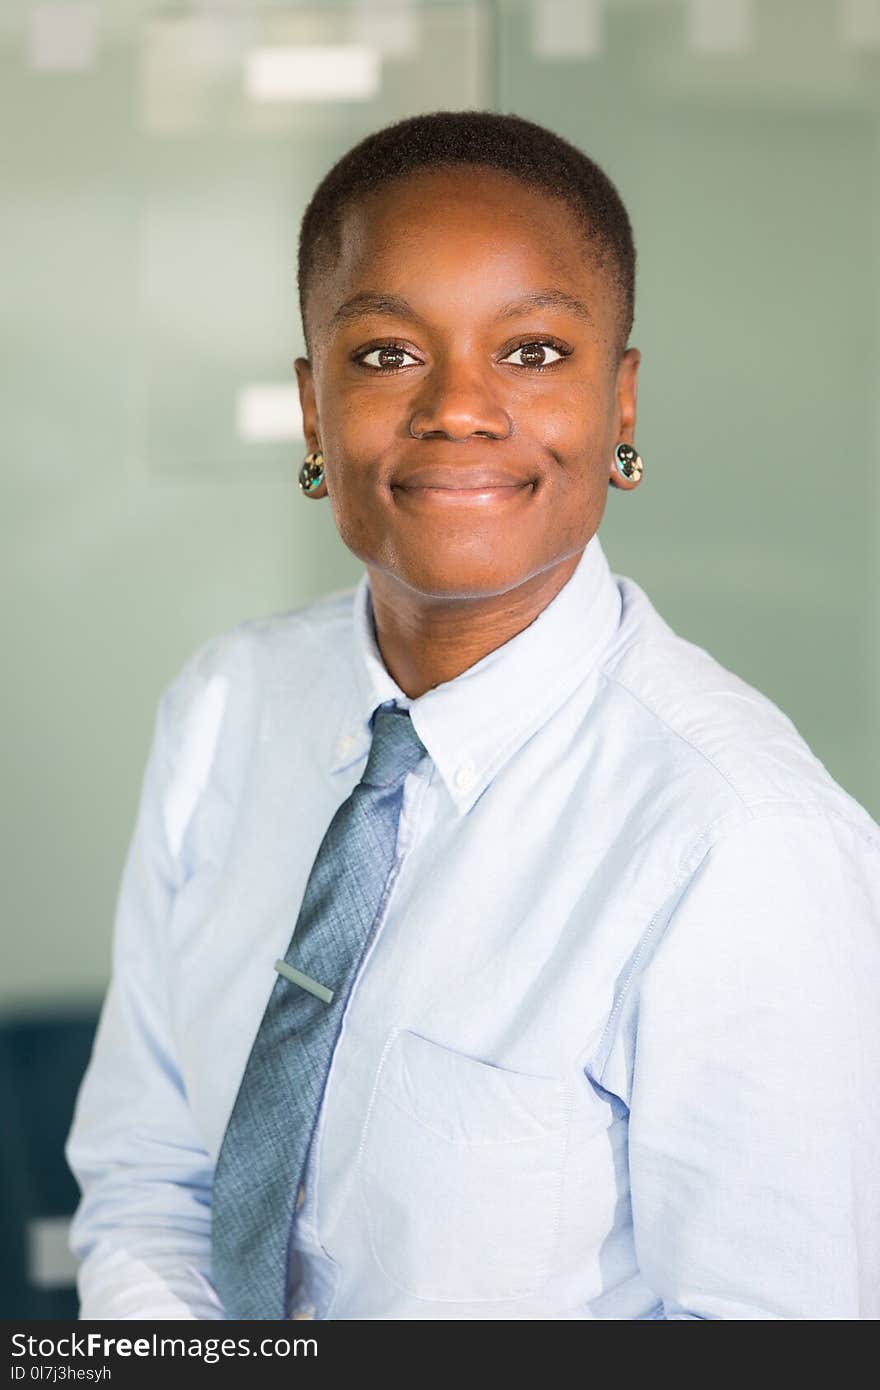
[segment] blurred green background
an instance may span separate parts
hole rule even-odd
[[[667,622],[780,704],[837,780],[880,819],[878,565],[878,323],[880,319],[880,0],[414,0],[155,6],[136,0],[43,4],[4,0],[0,21],[0,117],[5,238],[2,509],[4,700],[3,962],[0,999],[12,1089],[52,1084],[52,1072],[25,1074],[11,1055],[33,1057],[33,1020],[81,1028],[76,1074],[108,976],[115,899],[160,691],[198,643],[241,619],[284,609],[357,580],[362,567],[337,537],[329,507],[306,503],[296,484],[303,451],[292,359],[303,352],[294,277],[299,219],[315,185],[339,155],[369,130],[416,111],[483,106],[535,118],[582,146],[614,179],[633,218],[638,254],[637,311],[631,342],[642,350],[637,438],[646,476],[635,494],[612,491],[600,535],[613,569],[637,579]],[[64,1214],[63,1178],[20,1198],[45,1219],[28,1234],[25,1306],[32,1316],[65,1316],[61,1245],[45,1222]],[[17,1173],[34,1174],[34,1138],[22,1108]],[[299,69],[278,67],[277,50],[298,50]]]

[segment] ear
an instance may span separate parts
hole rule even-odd
[[[630,441],[634,435],[636,427],[637,401],[637,376],[642,354],[638,348],[630,347],[624,353],[618,366],[616,387],[617,405],[616,440]]]
[[[620,442],[633,444],[636,425],[637,401],[637,376],[642,354],[638,348],[630,347],[624,352],[617,369],[615,390],[616,394],[613,440],[613,448]],[[619,472],[612,459],[609,466],[609,482],[622,490],[631,490],[638,485],[638,477],[628,481]]]
[[[305,357],[299,357],[294,360],[293,364],[297,379],[303,424],[303,435],[309,450],[320,449],[319,426],[312,368],[310,361]]]

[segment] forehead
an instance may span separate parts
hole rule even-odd
[[[361,290],[399,291],[410,299],[417,291],[425,303],[434,298],[440,310],[478,312],[534,289],[555,286],[587,298],[599,322],[607,311],[605,282],[574,213],[564,202],[501,171],[465,166],[461,168],[417,171],[354,202],[343,214],[339,254],[314,287],[313,305],[322,326],[344,300]]]

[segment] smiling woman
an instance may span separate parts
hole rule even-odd
[[[295,360],[308,451],[299,482],[306,498],[329,501],[341,540],[365,565],[355,588],[232,629],[203,644],[163,696],[118,908],[114,976],[66,1151],[83,1193],[71,1235],[80,1264],[81,1317],[557,1319],[878,1318],[880,1109],[880,826],[826,771],[781,709],[667,625],[636,581],[611,571],[597,536],[610,486],[632,491],[644,473],[634,440],[640,351],[631,345],[636,257],[629,217],[611,181],[588,156],[551,131],[512,114],[438,111],[372,133],[328,171],[302,218],[298,281],[307,355]],[[209,762],[197,756],[207,718],[213,730]]]
[[[306,488],[310,496],[328,496],[344,543],[369,567],[373,603],[383,635],[383,653],[402,688],[412,697],[456,676],[531,622],[569,579],[604,510],[609,482],[631,489],[641,475],[615,464],[614,445],[632,445],[639,349],[625,346],[633,318],[635,251],[627,212],[605,173],[575,148],[521,118],[445,113],[400,123],[370,137],[343,158],[318,189],[304,215],[300,243],[300,298],[308,355],[296,361],[306,438],[325,471]]]

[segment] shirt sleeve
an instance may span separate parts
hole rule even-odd
[[[629,1124],[630,1181],[634,1237],[641,1274],[663,1304],[666,1319],[876,1319],[880,1314],[880,850],[864,828],[832,813],[773,812],[744,821],[709,850],[679,901],[639,985]]]
[[[166,924],[174,901],[178,868],[169,846],[163,811],[170,780],[175,721],[172,715],[181,677],[162,695],[143,781],[136,824],[123,871],[114,924],[112,977],[103,1006],[89,1064],[80,1087],[64,1154],[82,1193],[70,1230],[70,1247],[78,1262],[79,1319],[221,1319],[226,1315],[210,1280],[210,1201],[213,1165],[194,1124],[175,1048],[163,962]]]

